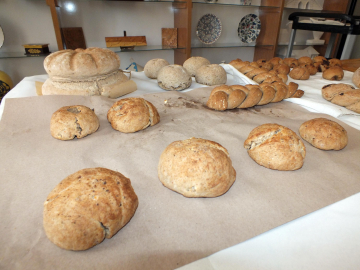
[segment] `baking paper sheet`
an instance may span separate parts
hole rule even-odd
[[[349,145],[341,151],[324,151],[316,149],[305,142],[307,152],[303,168],[297,171],[285,172],[275,171],[259,166],[248,155],[242,146],[250,131],[257,126],[266,123],[277,123],[288,127],[298,133],[298,128],[304,121],[321,116],[337,121],[330,116],[311,113],[297,105],[286,102],[274,103],[243,110],[238,109],[221,112],[208,109],[205,104],[212,88],[200,88],[187,93],[169,92],[142,96],[157,107],[161,118],[160,123],[145,130],[130,134],[121,133],[112,129],[106,118],[107,111],[115,101],[102,97],[58,96],[45,96],[11,99],[7,100],[0,126],[0,193],[0,214],[2,218],[0,236],[0,268],[9,269],[173,269],[194,261],[241,242],[356,193],[360,191],[359,169],[360,157],[360,131],[338,121],[349,133]],[[135,191],[139,198],[139,206],[132,220],[112,238],[86,251],[76,252],[63,250],[54,245],[46,238],[42,225],[43,204],[49,192],[65,177],[81,169],[91,167],[103,167],[118,171],[130,178]],[[157,166],[160,155],[167,145],[176,140],[183,140],[191,137],[198,137],[215,141],[228,149],[237,175],[235,183],[227,193],[217,198],[187,198],[162,186],[157,176]],[[49,124],[52,113],[64,105],[85,105],[94,109],[100,120],[100,127],[97,132],[79,140],[61,141],[52,138],[49,131]]]

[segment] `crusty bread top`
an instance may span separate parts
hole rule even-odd
[[[248,151],[249,156],[260,165],[264,166],[264,167],[276,170],[296,170],[302,167],[306,153],[305,146],[297,134],[289,128],[276,124],[264,124],[257,127],[251,131],[248,137],[244,142],[244,146]]]
[[[158,176],[163,185],[187,197],[215,197],[224,194],[231,186],[234,182],[236,177],[235,169],[232,167],[232,163],[227,150],[219,144],[215,142],[199,138],[191,138],[186,140],[173,142],[164,150],[160,157],[158,168]]]
[[[87,107],[82,105],[73,105],[71,106],[66,106],[62,107],[52,114],[50,122],[50,131],[52,136],[57,139],[62,140],[71,140],[76,137],[79,139],[84,137],[95,132],[99,127],[99,120],[94,111]]]
[[[305,122],[300,126],[299,131],[301,137],[315,147],[319,149],[326,150],[341,150],[347,145],[348,141],[347,133],[345,129],[339,124],[331,120],[324,118],[316,118]]]
[[[147,62],[144,67],[144,73],[148,78],[152,79],[156,79],[158,75],[159,70],[165,66],[169,65],[169,63],[167,60],[159,58],[154,58],[156,59],[152,59]]]
[[[130,180],[118,172],[103,168],[87,168],[70,175],[60,182],[49,194],[44,204],[43,223],[46,235],[53,243],[62,248],[70,250],[86,250],[100,243],[106,238],[110,238],[129,222],[136,210],[138,205],[138,199],[131,185]]]
[[[44,67],[49,76],[52,77],[79,78],[83,78],[111,73],[120,68],[120,58],[116,53],[108,49],[99,48],[93,47],[93,48],[70,50],[63,50],[52,53],[45,58],[44,63]]]
[[[183,66],[188,73],[193,77],[195,76],[197,69],[204,65],[209,65],[210,63],[211,62],[207,59],[203,57],[198,56],[194,56],[189,58],[183,63]]]

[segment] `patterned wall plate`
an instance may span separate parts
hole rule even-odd
[[[222,26],[221,22],[219,18],[212,14],[207,14],[203,16],[202,16],[198,22],[196,30],[196,34],[200,41],[205,44],[211,44],[215,42],[220,36],[222,31]]]
[[[239,24],[238,31],[238,35],[243,43],[250,43],[256,40],[260,32],[261,27],[261,23],[259,17],[254,14],[248,14],[242,18]]]

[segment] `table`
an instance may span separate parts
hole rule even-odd
[[[357,269],[360,262],[358,254],[360,249],[360,230],[358,230],[360,223],[360,193],[346,199],[276,228],[242,243],[214,254],[208,257],[180,268],[184,270],[205,269]],[[47,75],[37,76],[24,78],[13,90],[8,93],[4,99],[36,95],[33,81],[46,81]],[[142,73],[133,73],[133,80],[137,83],[139,90],[126,96],[136,96],[140,94],[162,92],[157,87],[155,81],[146,79]],[[358,115],[340,115],[336,118],[342,121],[347,122],[354,127],[358,126],[360,120]],[[302,84],[300,88],[312,95],[304,95],[304,101],[316,101],[316,89],[303,88]],[[236,75],[231,74],[231,67],[227,67],[229,77],[228,84],[238,84],[239,80]],[[202,86],[194,84],[188,91]],[[4,103],[1,103],[0,114],[4,108]],[[346,76],[345,81],[349,79],[351,73]],[[312,108],[301,105],[315,111],[316,107]]]

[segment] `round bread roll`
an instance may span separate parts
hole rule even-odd
[[[323,65],[329,65],[329,63],[327,59],[325,57],[321,56],[316,56],[313,58],[313,62],[315,63],[319,63]]]
[[[275,57],[269,60],[269,61],[273,66],[277,65],[282,64],[283,60],[283,59],[279,57]]]
[[[346,130],[342,126],[335,122],[331,120],[324,118],[316,118],[305,122],[300,126],[299,131],[301,137],[315,147],[322,150],[341,150],[346,146],[348,142],[348,138]]]
[[[196,72],[201,66],[206,65],[210,65],[210,61],[207,59],[203,57],[198,56],[194,56],[187,59],[183,64],[183,66],[188,73],[193,77],[195,76]]]
[[[289,74],[290,70],[290,67],[288,65],[284,64],[278,64],[273,66],[273,70],[279,74],[285,74],[285,75]]]
[[[310,77],[310,73],[307,68],[303,67],[295,67],[290,71],[289,75],[292,79],[299,80],[308,80]]]
[[[285,64],[289,66],[290,68],[294,68],[298,66],[299,64],[297,59],[293,58],[289,57],[291,58],[287,58],[283,59],[283,64]]]
[[[118,172],[103,168],[87,168],[70,175],[60,182],[49,194],[44,204],[43,219],[43,224],[46,235],[50,241],[61,248],[68,250],[86,250],[100,243],[106,238],[111,238],[123,227],[128,223],[135,213],[138,205],[138,199],[131,185],[130,180]]]
[[[84,137],[95,132],[99,127],[99,120],[94,111],[87,107],[82,105],[75,105],[73,106],[66,106],[59,109],[53,113],[50,122],[50,131],[52,136],[57,139],[62,140],[71,140],[76,137],[79,139]]]
[[[108,49],[92,47],[86,49],[66,50],[62,50],[49,54],[44,60],[44,67],[50,78],[55,77],[78,79],[107,74],[111,73],[119,69],[120,65],[120,58],[116,53]]]
[[[249,155],[256,163],[270,169],[285,171],[300,169],[303,165],[306,153],[305,145],[297,135],[297,134],[288,128],[277,124],[263,124],[252,130],[244,143],[244,147],[246,148]]]
[[[344,76],[344,72],[342,68],[338,66],[333,66],[328,68],[323,71],[322,77],[327,80],[333,80],[338,81],[342,80]]]
[[[304,64],[312,64],[313,62],[313,61],[310,57],[306,56],[302,56],[304,57],[300,57],[298,60],[299,65]]]
[[[156,108],[153,104],[146,100],[142,98],[137,98],[133,97],[131,98],[127,98],[121,99],[114,103],[108,111],[107,116],[108,121],[110,122],[113,129],[126,133],[130,133],[138,131],[154,125],[160,122],[160,117]]]
[[[226,72],[223,67],[217,64],[212,64],[208,65],[204,65],[199,68],[196,72],[195,79],[197,83],[208,85],[210,86],[215,85],[219,85],[226,84],[227,79],[227,75]]]
[[[158,175],[159,179],[164,186],[187,197],[217,197],[227,192],[234,182],[236,177],[236,172],[232,165],[232,161],[227,150],[219,144],[215,142],[199,138],[191,138],[186,140],[176,141],[167,146],[165,150],[161,154],[158,166]]]
[[[360,88],[360,68],[358,68],[354,73],[352,77],[352,81],[357,88]]]
[[[303,67],[304,67],[309,71],[310,75],[314,75],[318,72],[318,68],[313,65],[312,63],[308,64],[303,63],[298,66]]]
[[[159,71],[157,79],[158,83],[158,84],[162,89],[167,90],[183,90],[188,88],[191,86],[192,80],[191,76],[188,73],[181,65],[175,65],[177,64],[173,65],[169,65],[164,67]]]
[[[329,65],[330,67],[337,66],[342,67],[342,65],[341,60],[334,58],[329,60]]]
[[[156,58],[157,59],[152,59],[147,62],[144,67],[144,73],[148,78],[153,79],[157,79],[158,74],[159,70],[165,66],[169,66],[169,62],[164,59]]]

